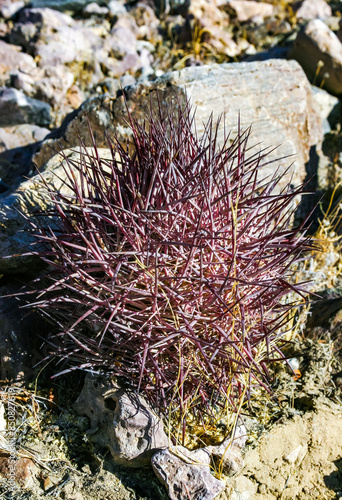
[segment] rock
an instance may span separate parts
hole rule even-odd
[[[342,113],[342,107],[339,99],[333,96],[323,89],[312,86],[312,91],[315,103],[316,110],[321,117],[324,135],[324,139],[322,143],[322,154],[320,155],[316,179],[318,185],[321,190],[326,190],[333,189],[338,183],[342,181],[342,139],[339,130]]]
[[[8,41],[14,44],[21,46],[25,51],[31,55],[34,55],[35,43],[38,36],[38,30],[37,26],[33,23],[27,23],[23,24],[19,23],[15,23],[8,35]]]
[[[99,430],[101,426],[109,424],[112,422],[112,415],[108,410],[108,402],[106,407],[104,395],[108,390],[120,388],[109,376],[101,376],[94,374],[87,374],[84,383],[82,390],[73,406],[74,410],[80,415],[84,415],[88,417],[90,422],[90,427],[88,431],[90,435],[94,434]],[[96,439],[99,445],[106,447],[107,445],[107,440],[102,441],[103,434]]]
[[[7,37],[9,33],[10,29],[7,23],[3,22],[0,21],[0,37],[3,38]]]
[[[244,465],[244,461],[242,455],[240,447],[230,443],[230,440],[227,440],[219,446],[209,446],[205,448],[212,456],[216,458],[216,467],[226,475],[231,475],[240,472]]]
[[[110,35],[105,41],[105,52],[111,52],[116,59],[122,59],[126,54],[131,53],[136,53],[136,36],[134,32],[138,32],[138,28],[134,21],[133,27],[131,23],[121,20],[116,23],[111,31]]]
[[[143,67],[143,63],[138,53],[134,52],[127,52],[121,60],[114,59],[109,57],[104,59],[103,64],[107,70],[110,77],[117,77],[122,76],[129,71],[134,73]]]
[[[89,92],[89,88],[95,85],[104,78],[102,69],[110,76],[114,77],[119,76],[128,71],[134,72],[146,65],[146,60],[137,53],[136,38],[139,33],[139,29],[133,17],[126,15],[119,18],[112,28],[109,22],[105,20],[99,25],[90,18],[87,22],[75,21],[68,15],[46,8],[44,9],[26,9],[19,19],[19,23],[13,28],[11,40],[17,40],[37,58],[39,67],[46,73],[54,67],[59,67],[59,72],[73,77],[73,81],[80,89]],[[54,91],[55,84],[51,86],[43,73],[34,77],[33,89],[38,97],[42,87],[50,87],[52,96],[57,95]],[[57,84],[59,107],[65,100],[66,95],[60,92],[61,87],[65,85],[61,82]],[[63,105],[64,114],[71,110]],[[146,32],[146,27],[141,27],[141,30]]]
[[[39,35],[43,36],[47,33],[51,33],[52,31],[64,26],[76,26],[77,22],[69,15],[65,13],[59,12],[48,7],[42,8],[34,8],[30,7],[32,8],[27,8],[20,12],[17,25],[20,26],[27,24],[32,24],[36,25],[39,30]]]
[[[50,124],[51,118],[50,112],[51,110],[50,106],[46,103],[36,99],[29,98],[21,91],[11,88],[2,87],[0,90],[0,127],[4,127],[26,123],[31,123],[42,126],[47,126]]]
[[[20,70],[24,73],[30,73],[35,70],[36,66],[33,58],[29,54],[25,54],[21,52],[21,48],[15,45],[8,44],[1,40],[0,41],[0,83],[6,83],[9,79],[10,73],[16,70]]]
[[[20,71],[16,71],[11,73],[10,78],[10,83],[11,87],[15,88],[24,92],[28,96],[33,96],[36,92],[35,86],[36,82],[34,78],[30,74],[24,73]]]
[[[231,0],[224,5],[224,8],[228,9],[229,12],[233,12],[237,18],[238,22],[245,22],[250,21],[257,20],[262,22],[265,18],[270,17],[274,14],[274,6],[269,3],[258,2],[251,0]]]
[[[20,184],[18,188],[9,193],[0,195],[0,220],[5,221],[0,227],[0,272],[6,274],[18,272],[24,273],[40,269],[43,264],[40,258],[26,254],[31,250],[40,250],[36,239],[32,233],[32,226],[26,217],[33,217],[36,212],[46,212],[51,206],[45,195],[45,190],[41,183],[41,174],[46,183],[51,186],[53,190],[60,191],[67,195],[71,193],[63,182],[64,172],[63,164],[64,156],[72,161],[79,161],[79,147],[71,149],[63,151],[63,156],[55,154],[40,172],[40,173]],[[112,158],[111,151],[99,148],[100,158],[107,159]],[[30,246],[35,242],[35,248]]]
[[[342,44],[334,33],[328,28],[324,22],[318,19],[314,19],[305,25],[298,34],[293,47],[289,52],[288,57],[297,60],[303,68],[309,80],[317,86],[322,86],[329,92],[334,95],[338,96],[342,94]]]
[[[221,53],[233,58],[241,53],[239,47],[233,39],[232,34],[222,28],[229,25],[229,18],[228,14],[218,7],[216,1],[206,0],[191,0],[189,4],[187,16],[179,37],[183,44],[190,43],[205,43],[212,47],[217,53]]]
[[[108,3],[109,15],[116,18],[120,17],[128,13],[126,8],[120,1],[116,0],[113,0]]]
[[[39,470],[38,468],[32,460],[28,458],[20,457],[15,461],[14,473],[13,475],[12,468],[12,463],[10,457],[6,456],[0,456],[0,475],[6,478],[13,477],[14,481],[24,488],[27,489],[34,487],[34,477],[38,474]]]
[[[136,6],[129,11],[129,15],[133,17],[135,21],[138,28],[138,38],[148,41],[153,41],[153,48],[157,42],[162,40],[160,33],[159,35],[160,21],[156,16],[153,10],[150,6],[145,4],[139,1]]]
[[[95,15],[100,16],[106,16],[110,10],[106,7],[101,7],[98,3],[94,2],[91,2],[84,7],[82,13],[86,16],[91,16]]]
[[[71,27],[77,24],[72,17],[68,15],[49,8],[24,8],[18,15],[18,20],[14,25],[9,35],[9,41],[18,45],[20,45],[27,51],[36,56],[36,44],[47,36],[57,31],[61,28],[66,26]]]
[[[0,154],[5,151],[11,149],[18,147],[24,146],[32,143],[41,141],[50,133],[49,129],[29,124],[24,124],[11,127],[0,128]]]
[[[76,62],[80,63],[89,61],[94,57],[94,53],[102,46],[102,41],[92,30],[79,26],[61,26],[52,33],[47,35],[36,44],[36,54],[40,59],[40,66],[55,65]]]
[[[328,92],[323,89],[313,86],[311,87],[314,100],[314,105],[317,112],[320,116],[322,121],[323,130],[324,134],[328,133],[332,129],[336,128],[337,124],[341,122],[341,118],[342,114],[341,104],[338,98],[329,94]]]
[[[157,452],[152,458],[152,467],[157,476],[167,489],[170,500],[183,500],[190,498],[193,500],[212,500],[225,489],[225,484],[221,481],[213,477],[210,473],[210,469],[208,465],[195,465],[186,462],[177,456],[177,452],[173,453],[168,449]]]
[[[156,9],[158,16],[162,15],[165,16],[169,14],[180,14],[185,16],[187,13],[192,0],[154,0],[154,5]],[[215,3],[215,0],[212,2]]]
[[[220,445],[212,446],[208,446],[204,448],[212,457],[216,468],[220,470],[226,475],[231,475],[240,472],[244,465],[244,461],[241,452],[245,445],[247,440],[247,430],[244,424],[241,424],[236,427],[235,432],[234,439],[232,440],[231,436],[225,439]]]
[[[41,77],[34,85],[35,92],[39,94],[41,98],[50,103],[54,108],[57,106],[61,106],[69,90],[74,85],[74,75],[63,65],[56,64],[58,65],[50,65],[45,67],[41,75]],[[20,85],[20,81],[19,79],[18,85]]]
[[[323,19],[325,24],[334,32],[336,32],[339,30],[340,26],[340,22],[341,18],[336,16],[330,16],[328,17]],[[337,32],[337,36],[339,36]]]
[[[53,9],[64,12],[67,11],[76,12],[80,12],[89,3],[89,0],[31,0],[32,7],[37,8],[45,8],[45,7]],[[102,5],[106,5],[108,2],[105,0],[95,0],[95,3]]]
[[[298,459],[303,458],[303,454],[304,448],[302,445],[300,445],[294,449],[286,456],[284,458],[285,461],[291,464],[295,464],[295,463]],[[307,450],[306,448],[305,453]],[[302,458],[301,456],[302,454]]]
[[[8,19],[12,18],[17,12],[25,6],[25,2],[22,0],[18,0],[20,1],[10,2],[6,2],[2,5],[0,5],[0,13],[3,18]]]
[[[318,172],[318,184],[321,189],[329,190],[333,190],[337,184],[339,184],[342,180],[342,138],[340,132],[337,130],[332,130],[325,134],[322,146],[322,150],[324,155],[320,160]]]
[[[294,10],[298,19],[306,20],[317,19],[315,18],[323,19],[327,18],[332,15],[332,10],[329,4],[324,0],[303,0]]]
[[[241,449],[245,447],[247,440],[247,431],[246,426],[242,423],[241,423],[236,426],[234,437],[232,444],[237,447]]]
[[[101,81],[96,88],[97,93],[102,94],[107,93],[114,97],[116,97],[117,92],[123,89],[127,86],[131,86],[136,84],[136,79],[132,75],[129,74],[121,76],[120,78],[114,78],[108,77]]]
[[[184,103],[187,95],[196,109],[196,123],[198,134],[202,134],[204,125],[212,111],[214,121],[224,112],[226,123],[226,129],[232,131],[232,136],[236,135],[239,112],[242,129],[253,123],[250,144],[263,143],[258,149],[269,146],[280,146],[270,154],[270,159],[281,159],[263,169],[266,175],[271,174],[278,165],[283,172],[293,161],[293,166],[280,182],[283,187],[293,174],[292,182],[296,185],[302,182],[306,176],[305,163],[309,161],[310,149],[322,141],[321,121],[315,110],[310,86],[300,66],[295,61],[273,60],[261,62],[216,65],[186,68],[180,71],[169,73],[151,82],[145,82],[129,88],[126,93],[128,107],[136,118],[143,118],[148,109],[150,99],[157,106],[156,98],[152,99],[154,91],[158,89],[162,108],[167,110],[173,97]],[[63,148],[78,144],[77,129],[87,144],[91,145],[86,118],[88,116],[99,147],[106,147],[105,131],[118,133],[119,140],[126,141],[129,130],[126,123],[127,111],[122,97],[103,96],[89,99],[50,136],[34,159],[40,168],[52,155],[51,147],[57,147],[57,140]],[[223,126],[220,126],[218,136],[219,143],[223,141]],[[296,155],[292,158],[281,158],[289,155]]]
[[[41,141],[51,132],[47,129],[36,125],[26,124],[11,127],[0,128],[0,177],[2,184],[2,188],[0,184],[0,192],[5,191],[4,186],[8,188],[18,182],[18,177],[24,175],[28,175],[31,165],[29,152],[31,147],[25,147]],[[34,149],[34,145],[31,151],[31,156]]]
[[[152,456],[159,448],[165,448],[168,444],[168,438],[164,432],[162,423],[154,414],[143,399],[132,392],[119,387],[110,381],[104,381],[100,378],[88,375],[83,389],[74,407],[76,411],[89,417],[93,434],[92,440],[101,446],[108,447],[115,462],[122,465],[133,467],[141,467],[149,464]]]
[[[238,476],[232,479],[230,497],[229,495],[229,500],[253,500],[256,498],[257,490],[257,486],[253,481],[248,478],[244,476]],[[265,493],[265,491],[260,491],[260,493]]]

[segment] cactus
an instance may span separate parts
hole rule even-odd
[[[256,387],[270,388],[268,364],[284,359],[282,352],[287,321],[297,304],[285,299],[295,291],[300,302],[305,296],[305,286],[293,283],[293,267],[310,245],[302,227],[293,228],[291,224],[295,200],[304,188],[276,190],[280,175],[277,171],[267,179],[261,176],[263,165],[270,163],[267,150],[251,153],[247,148],[250,130],[239,131],[234,141],[227,136],[221,147],[216,143],[220,123],[209,120],[201,137],[197,135],[194,125],[195,116],[188,101],[185,106],[171,106],[166,113],[160,108],[150,112],[144,123],[128,118],[132,134],[128,145],[124,146],[115,138],[107,138],[112,160],[101,160],[93,135],[93,147],[87,149],[80,138],[81,151],[77,162],[64,158],[66,179],[70,195],[54,192],[47,186],[54,208],[55,222],[49,227],[36,223],[37,238],[45,243],[47,249],[40,255],[51,267],[41,280],[33,306],[53,319],[58,325],[58,332],[48,341],[55,346],[52,354],[69,362],[69,369],[107,370],[130,387],[144,395],[155,410],[167,420],[174,432],[178,430],[184,443],[187,433],[196,426],[205,429],[217,421],[217,415],[227,411],[238,414],[244,401],[249,401]]]

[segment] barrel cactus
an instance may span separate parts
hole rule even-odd
[[[279,173],[265,179],[260,175],[264,164],[268,162],[267,151],[250,153],[248,149],[249,130],[239,131],[234,141],[227,136],[220,146],[217,139],[220,122],[208,121],[201,137],[197,135],[194,123],[195,116],[188,101],[184,107],[177,103],[166,110],[151,111],[143,123],[129,116],[131,139],[125,146],[116,138],[107,138],[112,159],[102,160],[94,139],[92,148],[87,148],[80,138],[79,160],[75,162],[65,157],[65,180],[71,195],[53,191],[45,185],[54,208],[54,219],[50,226],[35,221],[36,237],[47,246],[40,256],[51,266],[41,279],[33,306],[53,319],[59,329],[49,341],[52,354],[67,361],[69,366],[63,372],[73,369],[107,371],[147,399],[151,405],[169,424],[174,436],[186,443],[186,434],[196,428],[203,436],[224,412],[238,414],[244,402],[250,400],[256,387],[269,388],[269,364],[284,358],[282,351],[287,322],[297,301],[285,299],[298,293],[298,299],[303,300],[303,286],[293,283],[293,267],[309,245],[302,227],[292,228],[294,201],[302,191],[303,187],[278,189]]]

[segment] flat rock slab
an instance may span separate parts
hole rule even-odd
[[[152,458],[152,467],[157,476],[167,489],[170,500],[183,500],[187,499],[196,500],[212,500],[225,489],[225,484],[212,476],[210,472],[210,468],[207,464],[199,465],[193,465],[184,461],[169,450],[169,449],[158,451]]]
[[[249,145],[258,144],[256,151],[269,146],[278,148],[269,155],[270,160],[287,157],[268,165],[263,171],[265,176],[270,174],[279,166],[282,172],[292,163],[290,171],[282,178],[283,185],[287,183],[293,173],[292,183],[296,185],[302,182],[306,176],[305,163],[309,161],[310,149],[316,145],[320,145],[322,139],[321,120],[314,108],[310,85],[301,67],[294,61],[271,60],[261,62],[237,63],[187,68],[166,74],[154,81],[125,88],[128,107],[134,117],[142,119],[148,110],[151,101],[153,106],[158,106],[157,91],[162,109],[184,103],[187,95],[196,110],[196,125],[199,136],[203,132],[205,124],[213,112],[214,121],[224,113],[227,131],[232,130],[231,138],[237,133],[239,114],[242,128],[246,128],[252,124],[252,133]],[[129,130],[126,123],[127,112],[123,98],[109,95],[102,97],[89,99],[50,136],[34,159],[39,168],[53,155],[50,145],[55,146],[58,140],[63,149],[78,144],[77,131],[88,145],[92,144],[88,128],[87,117],[95,134],[98,147],[105,147],[106,143],[104,131],[116,132],[120,140],[126,141]],[[222,143],[224,135],[223,123],[219,129],[218,140]]]

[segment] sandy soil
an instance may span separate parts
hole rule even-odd
[[[334,342],[325,330],[325,336],[297,343],[292,350],[299,362],[302,376],[297,380],[289,370],[281,368],[275,376],[275,401],[256,402],[256,414],[244,419],[249,431],[249,443],[244,453],[245,467],[236,477],[224,478],[228,487],[216,500],[274,500],[329,499],[342,498],[342,444],[341,363],[339,353],[334,348]],[[58,498],[69,500],[167,500],[167,495],[150,468],[136,470],[113,465],[107,450],[94,447],[87,432],[89,426],[86,417],[79,417],[72,411],[70,397],[74,398],[73,390],[79,391],[82,383],[74,384],[68,381],[69,393],[61,386],[61,392],[66,398],[60,402],[59,410],[47,407],[42,412],[40,423],[41,433],[33,426],[23,432],[21,444],[22,456],[19,461],[18,479],[22,486],[14,495],[8,490],[6,453],[0,456],[0,490],[1,498],[31,499]],[[34,460],[24,458],[25,450]],[[311,336],[317,337],[317,329]]]

